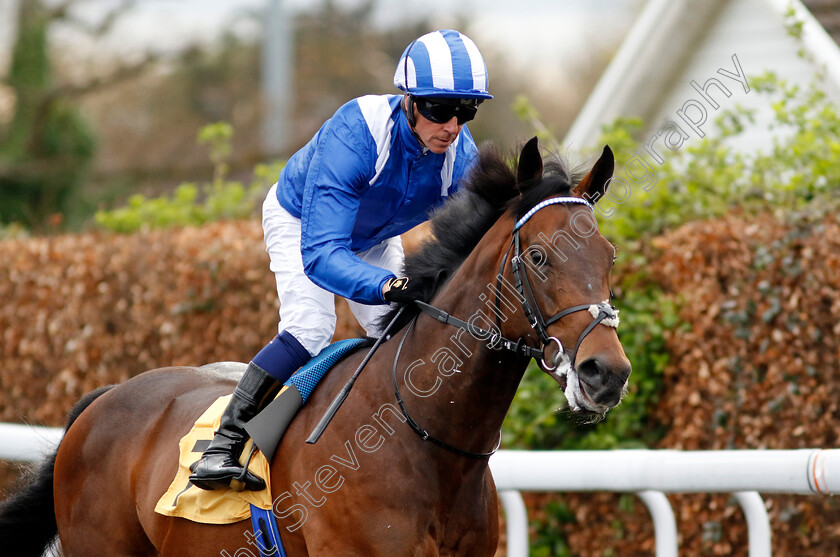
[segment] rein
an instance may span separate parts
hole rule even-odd
[[[455,447],[431,435],[410,416],[407,411],[402,397],[400,391],[397,378],[397,365],[405,341],[410,331],[416,322],[416,317],[407,328],[401,339],[396,353],[392,370],[393,374],[395,393],[398,404],[402,413],[411,429],[424,441],[428,441],[453,453],[460,456],[477,459],[489,458],[498,450],[501,444],[501,430],[499,433],[499,439],[494,449],[489,452],[483,453],[477,453],[464,450]]]
[[[537,359],[545,371],[554,372],[562,365],[566,370],[558,373],[563,376],[569,369],[573,371],[577,352],[582,342],[599,323],[616,329],[619,323],[618,312],[607,300],[596,304],[584,304],[568,307],[545,320],[537,303],[523,262],[519,230],[540,209],[554,204],[569,203],[584,204],[592,210],[592,205],[583,199],[574,197],[556,197],[542,201],[526,213],[514,226],[510,245],[503,258],[497,277],[496,297],[497,321],[500,330],[500,297],[502,276],[509,253],[513,250],[511,265],[516,287],[524,313],[531,327],[539,337],[543,348],[531,348],[522,337],[515,341],[506,338],[500,334],[471,324],[427,303],[418,300],[414,302],[422,312],[445,324],[467,331],[476,338],[489,339],[487,346],[495,350],[505,349],[524,357]],[[393,364],[393,374],[396,398],[402,413],[410,427],[418,436],[458,455],[473,458],[489,458],[497,451],[501,443],[501,430],[496,448],[486,453],[476,453],[459,449],[432,436],[411,418],[406,409],[399,389],[396,372],[398,360],[406,338],[416,322],[416,317],[405,332],[399,344]],[[567,316],[580,311],[588,311],[593,319],[580,335],[573,350],[566,350],[558,337],[548,336],[547,327]],[[550,366],[545,360],[545,347],[555,342],[557,351]]]
[[[523,339],[519,339],[515,342],[502,336],[495,332],[468,323],[452,315],[445,311],[418,300],[414,302],[421,311],[441,322],[469,332],[473,336],[482,338],[485,337],[490,339],[488,344],[491,348],[498,349],[506,349],[522,356],[533,358],[540,360],[544,357],[544,351],[525,345]]]

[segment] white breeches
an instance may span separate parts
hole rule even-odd
[[[270,258],[270,269],[275,275],[278,295],[280,302],[278,332],[287,331],[295,337],[313,357],[320,352],[331,340],[335,330],[336,322],[334,294],[315,285],[305,274],[301,254],[301,221],[290,214],[277,201],[275,184],[269,192],[263,204],[262,222],[267,253]],[[356,255],[367,263],[380,267],[398,275],[402,272],[404,256],[401,240],[398,235]],[[376,336],[380,333],[376,323],[388,309],[388,305],[365,305],[348,300],[349,305],[357,320],[369,336]]]

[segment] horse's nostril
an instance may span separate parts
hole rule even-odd
[[[622,387],[627,381],[631,372],[631,368],[628,361],[627,365],[611,365],[597,357],[591,357],[586,359],[578,365],[577,369],[579,377],[595,388],[601,385],[620,384]]]
[[[629,362],[625,365],[609,365],[610,361],[595,357],[586,359],[577,366],[578,378],[586,385],[588,394],[596,403],[611,407],[617,405],[622,395],[631,370]]]
[[[590,386],[596,388],[600,387],[603,381],[603,370],[601,365],[597,358],[588,358],[580,363],[577,368],[578,376]]]

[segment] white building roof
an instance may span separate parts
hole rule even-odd
[[[819,66],[825,71],[823,89],[840,104],[840,47],[799,0],[649,0],[565,137],[564,144],[573,151],[595,146],[602,127],[620,117],[641,117],[652,132],[671,120],[683,126],[676,113],[691,100],[704,100],[692,82],[702,87],[711,78],[717,79],[730,94],[713,84],[706,92],[722,107],[734,107],[735,103],[757,110],[758,125],[740,139],[759,149],[767,144],[770,136],[762,130],[761,121],[772,117],[766,98],[744,88],[724,72],[737,73],[734,55],[748,77],[772,70],[783,80],[804,85],[813,79]],[[787,12],[792,8],[795,20],[802,22],[801,43],[789,34]],[[714,115],[714,108],[708,105],[710,121]],[[804,57],[797,54],[801,47]],[[837,9],[825,11],[837,14]]]

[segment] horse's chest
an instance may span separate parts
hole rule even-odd
[[[496,530],[485,526],[467,530],[461,530],[455,535],[447,536],[439,547],[438,556],[443,557],[492,557],[495,553],[498,542],[498,538],[492,533]]]
[[[474,497],[471,504],[455,508],[444,516],[444,520],[438,542],[439,552],[440,557],[458,557],[471,556],[481,557],[494,555],[498,541],[498,518],[496,508],[478,504],[482,497]]]

